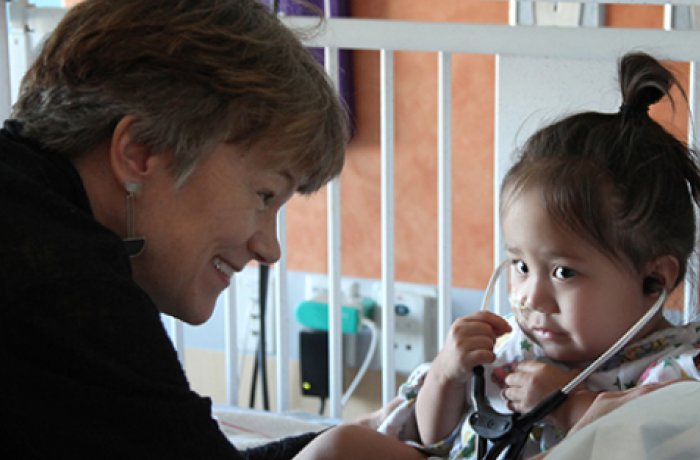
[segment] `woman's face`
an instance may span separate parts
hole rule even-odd
[[[573,364],[584,363],[596,358],[606,350],[644,314],[654,301],[643,293],[643,276],[611,259],[578,235],[561,227],[548,214],[538,190],[525,189],[512,198],[503,214],[503,231],[510,261],[511,295],[517,304],[526,305],[525,309],[516,311],[519,324],[525,333],[538,343],[551,358]]]
[[[136,282],[147,292],[161,311],[192,324],[200,324],[211,316],[217,297],[229,285],[231,277],[253,259],[271,264],[280,258],[280,250],[276,233],[276,218],[278,210],[292,195],[297,186],[297,181],[289,171],[278,169],[267,153],[253,150],[244,153],[235,145],[222,143],[198,165],[186,182],[178,188],[169,166],[169,160],[166,156],[159,160],[161,165],[144,185],[135,202],[135,234],[147,238],[143,254],[131,259]]]

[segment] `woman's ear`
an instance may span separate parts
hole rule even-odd
[[[127,183],[144,183],[147,176],[151,174],[156,166],[163,160],[162,155],[155,155],[149,147],[136,141],[133,134],[133,125],[136,120],[134,116],[127,115],[118,122],[112,134],[110,145],[110,162],[113,173],[117,182],[123,185]]]
[[[669,292],[676,286],[676,282],[680,271],[680,264],[675,256],[668,255],[664,255],[655,258],[647,264],[647,268],[645,276],[643,280],[643,290],[645,295],[653,295],[654,297],[662,290]]]

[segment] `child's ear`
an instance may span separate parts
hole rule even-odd
[[[676,285],[677,278],[680,270],[679,263],[676,257],[669,255],[664,255],[653,259],[647,266],[646,275],[643,280],[643,291],[645,295],[656,294],[663,290],[670,292]]]
[[[156,155],[150,147],[136,141],[133,134],[133,126],[136,119],[132,115],[127,115],[118,122],[113,131],[109,149],[111,167],[116,180],[123,185],[126,183],[144,183],[148,175],[152,173],[154,168],[159,162],[163,160],[163,155]]]

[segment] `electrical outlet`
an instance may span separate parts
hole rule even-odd
[[[394,307],[395,319],[394,347],[395,353],[395,367],[398,372],[409,373],[422,363],[432,360],[437,352],[436,328],[437,302],[435,292],[418,292],[397,287],[395,294],[395,303]]]
[[[248,267],[236,277],[237,319],[236,323],[238,342],[238,348],[241,353],[256,354],[260,337],[260,307],[259,284],[259,267]],[[275,353],[275,328],[274,299],[274,289],[272,289],[272,270],[269,279],[266,306],[265,324],[266,334],[266,351],[268,355]]]
[[[394,343],[396,370],[403,373],[409,373],[417,366],[434,358],[437,353],[437,292],[434,286],[397,282],[394,287],[395,301],[393,306],[395,314]],[[374,280],[355,278],[341,278],[341,288],[343,303],[354,295],[364,298],[371,298],[380,303],[382,282]],[[369,345],[370,337],[366,330],[361,329],[358,335],[345,335],[343,345],[344,362],[351,367],[357,367],[363,361]],[[322,299],[327,297],[328,286],[327,275],[306,274],[305,279],[305,299]],[[375,370],[381,369],[380,355],[377,351],[370,367]],[[374,321],[381,335],[381,311],[374,311]]]

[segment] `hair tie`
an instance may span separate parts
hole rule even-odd
[[[625,117],[643,117],[648,116],[648,106],[643,110],[638,107],[629,105],[623,103],[619,108],[619,114]]]

